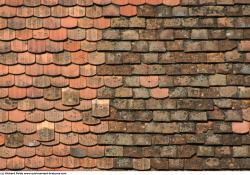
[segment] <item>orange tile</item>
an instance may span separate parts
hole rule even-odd
[[[124,6],[121,6],[120,9],[120,14],[126,16],[134,16],[138,13],[137,12],[136,6],[128,5]]]
[[[15,122],[20,122],[25,120],[25,112],[18,110],[13,110],[8,112],[10,113],[8,114],[9,116],[9,120]]]
[[[17,99],[21,99],[26,97],[26,88],[11,87],[10,89],[9,87],[9,98]]]

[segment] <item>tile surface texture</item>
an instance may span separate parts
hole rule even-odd
[[[250,0],[31,0],[0,0],[0,170],[207,170],[250,169],[250,30]]]

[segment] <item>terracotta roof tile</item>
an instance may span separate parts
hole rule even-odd
[[[174,0],[79,0],[68,1],[64,0],[0,0],[0,77],[0,170],[7,170],[164,170],[249,169],[247,162],[248,154],[249,110],[249,57],[248,2],[244,0],[206,0],[202,1]]]

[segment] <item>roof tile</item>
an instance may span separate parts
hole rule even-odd
[[[40,168],[44,166],[44,157],[37,156],[33,156],[35,157],[27,158],[25,160],[25,166],[30,168],[37,169],[35,168]]]
[[[120,9],[120,14],[126,16],[135,16],[137,13],[136,6],[128,5],[124,6],[121,6]]]
[[[25,167],[24,163],[24,159],[23,158],[15,157],[13,158],[7,159],[7,168],[11,170],[20,170],[24,168]]]

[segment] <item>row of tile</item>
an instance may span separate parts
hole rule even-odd
[[[124,131],[133,132],[144,132],[145,124],[141,121],[171,122],[170,121],[192,121],[206,122],[207,120],[212,121],[224,121],[228,122],[233,121],[239,122],[245,120],[249,121],[248,113],[249,115],[249,108],[243,109],[232,109],[229,108],[225,109],[215,109],[212,111],[197,112],[195,111],[191,112],[186,110],[182,110],[176,111],[175,110],[163,111],[158,110],[154,111],[149,110],[148,112],[142,111],[121,111],[112,113],[111,116],[104,118],[110,122],[103,121],[95,124],[100,125],[96,128],[106,128],[105,133],[107,128],[112,132],[120,132]],[[52,122],[60,122],[64,120],[64,122],[70,125],[75,125],[72,128],[74,132],[86,132],[90,131],[98,133],[98,131],[93,129],[96,127],[88,129],[90,127],[85,124],[83,124],[88,115],[90,116],[92,112],[88,111],[83,112],[81,111],[72,109],[67,111],[53,110],[48,111],[34,110],[30,111],[12,110],[8,111],[0,110],[1,119],[0,123],[10,121],[15,122],[19,122],[28,121],[19,125],[22,126],[28,125],[35,126],[31,123],[36,123],[41,122],[46,120]],[[5,132],[6,126],[7,125],[3,125],[1,131],[1,132]],[[14,123],[8,123],[11,127],[12,125],[16,127]],[[126,121],[134,121],[134,122],[126,124]],[[17,130],[12,130],[10,131],[14,132]],[[49,116],[53,114],[54,116]],[[73,122],[72,124],[69,122]],[[76,127],[79,126],[80,128]]]
[[[250,41],[246,40],[238,42],[230,40],[221,40],[199,41],[182,40],[168,41],[136,41],[132,42],[128,41],[100,41],[96,43],[92,44],[92,42],[86,41],[73,41],[69,40],[65,42],[58,42],[50,40],[33,40],[25,41],[16,40],[9,42],[0,42],[0,53],[13,52],[11,53],[20,52],[41,53],[49,52],[50,53],[56,53],[64,51],[64,50],[73,52],[81,50],[84,51],[111,51],[118,52],[122,51],[129,52],[127,51],[143,53],[148,52],[162,52],[162,53],[171,51],[194,52],[221,52],[230,51],[234,49],[244,52],[250,51]],[[100,56],[105,57],[104,53],[99,53]],[[88,56],[93,56],[94,53]]]
[[[53,100],[56,102],[49,104],[55,106],[59,105],[62,99],[67,106],[65,91],[71,91],[75,93],[71,97],[77,99],[73,105],[79,105],[82,98],[83,99],[88,100],[98,98],[111,98],[109,99],[118,98],[135,99],[136,102],[139,99],[143,99],[141,106],[145,106],[145,104],[150,103],[150,99],[164,99],[168,98],[173,99],[187,99],[191,98],[212,99],[226,98],[239,99],[245,99],[250,98],[249,93],[250,88],[242,87],[234,87],[236,86],[224,87],[196,88],[186,87],[162,88],[153,88],[149,89],[143,88],[127,88],[123,87],[114,89],[105,87],[97,87],[97,85],[93,88],[100,88],[97,90],[92,88],[94,87],[90,87],[79,90],[74,90],[72,89],[51,87],[51,88],[42,89],[31,87],[27,88],[22,87],[20,88],[15,86],[1,89],[0,98],[8,98],[17,100],[27,98],[38,98],[40,99],[28,99],[24,102],[20,101],[20,105],[24,103],[38,103],[42,101],[40,98],[45,98],[44,102]],[[224,85],[219,84],[223,87]],[[34,105],[32,109],[36,106]],[[20,108],[22,107],[18,105]],[[60,108],[60,106],[57,107]]]
[[[115,69],[126,69],[129,74],[140,74],[138,70],[140,70],[145,74],[165,74],[163,70],[166,68],[170,71],[172,66],[176,68],[168,73],[174,75],[184,69],[183,74],[208,73],[229,73],[233,70],[238,74],[247,72],[248,64],[236,64],[234,63],[249,62],[250,58],[250,54],[247,52],[239,52],[235,49],[224,53],[207,53],[203,52],[198,53],[176,52],[159,53],[155,52],[147,53],[111,52],[107,53],[103,52],[93,52],[89,53],[84,51],[72,52],[51,53],[33,54],[28,52],[18,53],[6,53],[0,55],[0,61],[3,73],[7,71],[7,66],[9,66],[9,74],[22,74],[25,69],[25,64],[28,68],[32,66],[37,67],[44,67],[43,69],[50,66],[55,68],[56,70],[63,66],[72,67],[80,65],[81,69],[92,69],[93,73],[89,74],[82,74],[86,76],[96,75],[96,66],[92,65],[108,64],[97,67],[98,72],[109,72],[109,70],[117,75],[127,75],[124,73],[120,73]],[[223,63],[227,63],[228,71],[224,68]],[[187,71],[187,67],[193,67],[195,68]],[[105,67],[110,68],[106,71],[102,71]],[[158,70],[155,73],[152,69]],[[137,65],[140,69],[135,69]],[[238,70],[245,69],[242,72]],[[39,64],[32,65],[32,64],[37,63]],[[124,64],[122,66],[118,64]],[[157,65],[159,63],[162,65]]]
[[[1,41],[8,41],[14,40],[13,44],[20,40],[43,39],[49,39],[53,41],[63,41],[70,40],[67,42],[74,42],[84,40],[90,41],[109,40],[123,40],[134,41],[141,40],[146,41],[163,40],[177,40],[186,39],[197,40],[228,39],[239,40],[244,38],[248,40],[250,31],[249,29],[236,29],[234,30],[230,29],[226,30],[220,29],[216,30],[206,29],[178,30],[168,29],[162,30],[140,29],[130,30],[132,29],[108,29],[104,30],[92,29],[81,29],[79,28],[71,29],[59,28],[61,29],[51,30],[46,29],[30,30],[31,29],[20,30],[4,29],[0,30]],[[19,39],[15,41],[14,39]]]
[[[10,170],[25,170],[27,171],[36,169],[42,171],[51,171],[55,170],[60,171],[73,171],[75,167],[80,171],[86,171],[91,170],[93,171],[114,169],[119,170],[169,170],[218,170],[222,168],[225,170],[232,170],[239,169],[249,170],[249,159],[245,158],[206,158],[196,157],[196,156],[191,159],[179,159],[157,158],[134,158],[136,159],[128,158],[98,158],[100,159],[86,158],[80,159],[69,157],[65,157],[65,158],[53,156],[43,158],[45,157],[34,156],[36,157],[24,159],[16,157],[6,161],[6,159],[2,159],[1,169]]]
[[[225,16],[250,16],[249,11],[250,7],[249,5],[243,6],[244,5],[222,6],[211,6],[189,7],[185,7],[181,6],[175,7],[170,7],[162,5],[156,7],[148,5],[137,6],[129,5],[121,6],[111,5],[101,7],[97,6],[83,7],[79,6],[69,7],[58,6],[48,7],[44,6],[32,7],[18,7],[0,6],[0,16],[8,18],[17,16],[20,17],[36,17],[43,18],[52,16],[53,17],[68,17],[68,16],[80,18],[81,17],[98,18],[103,16],[106,17],[125,16],[132,17],[130,16],[147,17],[185,17],[208,16],[218,17]]]
[[[33,7],[42,5],[53,6],[60,4],[58,5],[68,6],[68,7],[77,5],[86,6],[91,6],[95,4],[98,5],[107,5],[113,3],[111,4],[121,5],[125,5],[129,4],[134,5],[140,5],[144,4],[157,5],[163,4],[171,6],[179,5],[181,2],[180,0],[72,0],[68,2],[69,1],[61,0],[36,0],[32,1],[28,0],[21,0],[17,1],[9,0],[2,0],[0,3],[0,5],[18,6],[22,6],[22,5],[26,6],[30,6]],[[238,0],[235,3],[242,4],[247,4],[247,2],[245,2],[245,3]],[[219,1],[221,0],[218,0],[218,4],[225,4],[222,2]],[[185,4],[187,4],[187,2],[183,1],[182,3]],[[229,4],[233,4],[233,3],[229,3]]]
[[[43,28],[48,29],[69,28],[77,28],[75,27],[86,29],[96,27],[94,28],[104,29],[109,27],[114,28],[135,28],[158,29],[170,28],[175,29],[186,28],[190,29],[205,28],[215,28],[220,29],[231,28],[240,29],[249,28],[249,22],[250,18],[246,16],[242,17],[227,17],[229,18],[222,17],[214,18],[216,17],[197,18],[193,17],[185,18],[180,18],[180,17],[160,19],[161,18],[147,18],[147,19],[139,17],[125,18],[121,18],[117,17],[111,19],[102,17],[97,19],[93,20],[89,18],[79,18],[79,19],[71,17],[61,18],[47,17],[49,18],[38,18],[34,17],[28,18],[22,18],[18,17],[10,18],[0,18],[0,29],[9,28],[14,30],[29,29],[39,29]]]
[[[132,5],[144,5],[142,4],[157,5],[164,4],[169,6],[186,5],[225,5],[244,4],[248,4],[250,3],[246,0],[230,0],[226,1],[222,0],[197,0],[193,1],[185,0],[73,0],[69,2],[64,0],[35,0],[36,1],[24,0],[15,1],[11,0],[1,0],[0,5],[19,6],[23,5],[27,6],[31,6],[33,7],[41,5],[53,6],[59,4],[65,6],[73,6],[77,5],[86,6],[90,6],[94,4],[99,5],[106,5],[110,4],[123,5],[131,4]]]

